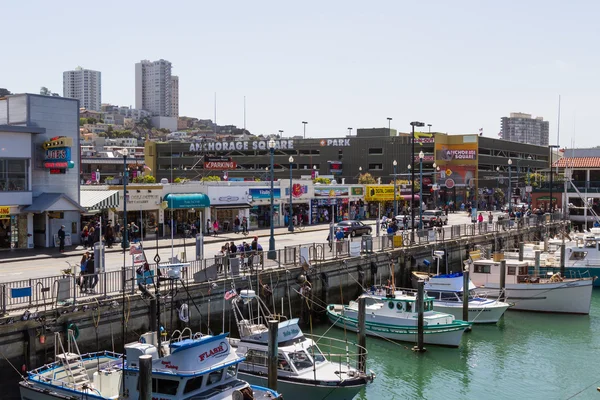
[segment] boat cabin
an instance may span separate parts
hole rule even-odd
[[[498,285],[500,282],[500,262],[485,259],[487,260],[474,260],[470,272],[470,278],[476,286],[481,286]],[[534,278],[528,273],[529,267],[529,262],[509,259],[511,260],[506,260],[505,282],[506,284],[529,283],[534,283],[535,278]]]

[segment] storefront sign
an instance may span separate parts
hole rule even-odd
[[[314,197],[348,197],[349,193],[348,187],[320,187],[314,186]]]
[[[189,152],[214,152],[223,151],[246,150],[268,150],[268,140],[248,141],[238,141],[233,140],[229,141],[197,143],[190,143]],[[293,140],[275,140],[275,149],[293,149],[294,145]]]
[[[443,159],[448,161],[453,159],[460,160],[475,160],[476,158],[476,150],[445,150],[445,152],[443,156]]]
[[[249,195],[253,197],[251,198],[254,200],[261,200],[270,199],[271,195],[271,190],[269,189],[250,188],[249,191]],[[277,188],[273,189],[273,198],[278,199],[281,197],[280,188]]]
[[[364,194],[364,188],[362,187],[351,187],[351,195],[354,196],[363,196]]]
[[[349,147],[350,145],[350,139],[323,139],[319,142],[321,146],[330,146],[345,147]]]
[[[128,190],[127,203],[128,211],[143,210],[153,210],[159,208],[160,200],[160,194],[148,193],[145,191],[138,193],[134,190]],[[121,191],[119,194],[119,206],[116,208],[120,211],[124,210],[123,209],[123,194]]]
[[[434,161],[434,156],[432,155],[424,155],[423,160],[425,162],[430,162]],[[414,160],[415,162],[419,162],[420,160],[419,156],[418,154],[414,156]]]
[[[71,159],[72,138],[62,136],[52,137],[49,141],[44,142],[42,146],[45,151],[45,160],[43,164],[45,168],[54,170],[59,169],[74,168],[74,163]],[[59,173],[61,172],[53,171],[53,173]]]
[[[292,197],[297,198],[301,197],[303,194],[307,194],[308,192],[308,186],[306,185],[302,185],[297,183],[292,185]],[[289,187],[285,188],[285,193],[286,197],[289,196],[290,192],[289,191]]]
[[[9,206],[0,206],[0,217],[6,217],[10,215],[11,207]]]
[[[239,201],[239,197],[235,196],[222,196],[218,198],[219,202],[235,202]]]
[[[236,169],[237,165],[236,162],[230,161],[210,161],[208,162],[204,162],[204,169],[211,170],[232,170]]]
[[[421,137],[422,138],[415,138],[415,143],[422,143],[420,144],[427,143],[434,143],[434,139],[433,137],[429,138],[425,138]]]

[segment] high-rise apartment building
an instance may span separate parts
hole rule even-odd
[[[70,98],[74,98],[80,100],[80,107],[86,108],[87,110],[100,111],[101,105],[101,72],[85,69],[78,66],[75,70],[63,72],[63,97]]]
[[[172,102],[172,77],[171,72],[172,68],[172,64],[168,61],[161,59],[157,61],[143,60],[135,65],[135,89],[136,109],[142,109],[150,112],[154,116],[173,117]]]
[[[172,76],[171,79],[171,94],[172,116],[174,117],[179,117],[179,81],[178,76]]]
[[[501,117],[501,130],[500,134],[503,139],[515,142],[525,143],[543,146],[547,146],[549,143],[549,122],[543,120],[543,117],[532,118],[531,114],[517,113],[511,113],[509,117]]]

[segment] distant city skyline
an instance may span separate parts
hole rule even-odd
[[[557,144],[558,94],[561,98],[560,146],[569,148],[574,137],[576,146],[599,146],[596,105],[600,103],[600,82],[597,78],[600,56],[592,50],[600,38],[595,20],[600,4],[533,0],[525,3],[512,0],[500,3],[465,0],[457,4],[438,0],[427,2],[382,1],[374,8],[357,1],[309,2],[298,4],[232,2],[203,4],[187,3],[179,7],[165,8],[163,3],[151,0],[142,7],[136,2],[119,4],[117,13],[110,6],[95,10],[94,17],[111,25],[111,37],[123,39],[111,42],[109,51],[102,50],[66,24],[46,29],[49,18],[85,23],[90,15],[79,7],[61,7],[39,0],[3,5],[4,31],[20,33],[6,38],[4,52],[12,56],[0,65],[0,86],[15,92],[38,93],[41,85],[60,93],[62,72],[80,64],[102,73],[102,102],[135,106],[135,64],[141,60],[170,60],[179,79],[179,115],[214,120],[216,92],[216,123],[244,126],[244,96],[246,100],[246,128],[254,134],[276,134],[282,129],[285,136],[302,135],[305,120],[307,137],[345,136],[351,128],[387,127],[391,116],[391,128],[407,133],[413,120],[432,124],[432,130],[453,134],[470,133],[499,138],[500,118],[516,111],[542,116],[550,122],[549,143]],[[149,29],[147,20],[178,21],[174,29]],[[197,15],[211,15],[199,24]]]

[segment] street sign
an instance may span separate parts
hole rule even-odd
[[[532,191],[532,186],[526,186],[525,189],[526,193],[531,193]]]
[[[448,176],[452,175],[452,171],[449,169],[448,168],[445,172],[447,176]]]
[[[455,183],[453,179],[449,178],[450,179],[446,179],[445,184],[445,186],[449,189],[453,188],[455,185]]]

